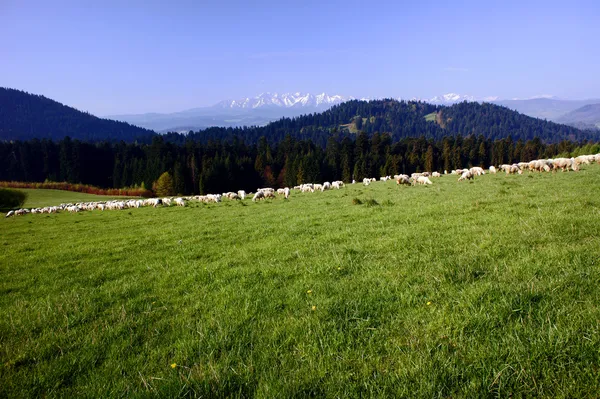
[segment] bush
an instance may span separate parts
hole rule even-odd
[[[27,198],[27,194],[24,192],[10,189],[0,188],[0,209],[8,209],[21,208],[25,202]]]

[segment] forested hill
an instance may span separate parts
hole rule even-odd
[[[361,130],[371,136],[375,133],[388,133],[394,143],[406,138],[424,137],[438,141],[447,136],[482,136],[491,141],[510,137],[514,140],[530,140],[537,137],[546,143],[555,143],[565,140],[571,141],[600,140],[600,131],[587,131],[526,116],[501,106],[487,103],[465,102],[446,107],[421,102],[388,100],[363,101],[353,100],[333,107],[325,112],[282,119],[261,127],[227,128],[215,127],[184,135],[176,133],[166,134],[166,141],[181,145],[190,139],[202,143],[225,140],[231,142],[236,136],[249,144],[256,144],[263,135],[272,145],[283,141],[287,135],[299,140],[309,140],[323,149],[332,135],[341,139],[345,136],[353,137]],[[103,141],[150,142],[155,132],[126,123],[99,118],[64,105],[45,97],[7,88],[0,88],[0,140],[27,140],[33,138],[59,140],[67,136],[84,141],[97,142]]]
[[[309,139],[323,148],[332,132],[352,135],[361,130],[371,135],[376,132],[389,133],[394,143],[404,138],[424,137],[439,140],[446,136],[457,136],[482,135],[488,139],[494,140],[506,138],[510,136],[515,140],[530,140],[536,137],[547,143],[555,143],[564,140],[574,141],[597,140],[600,136],[597,132],[583,131],[576,128],[526,116],[502,106],[487,103],[465,102],[446,107],[421,102],[388,100],[364,101],[353,100],[336,106],[320,114],[311,114],[293,118],[285,118],[262,127],[244,128],[210,128],[187,135],[195,141],[206,142],[210,140],[226,139],[230,140],[235,136],[243,138],[246,142],[255,143],[263,135],[273,142],[280,142],[289,134],[296,139]],[[166,138],[172,142],[184,142],[186,138],[170,133]]]
[[[123,140],[127,142],[141,141],[149,142],[155,133],[149,130],[121,122],[99,118],[88,113],[80,111],[40,95],[31,94],[23,91],[7,88],[0,88],[0,140],[26,140],[34,138],[59,140],[67,136],[86,141],[118,141]]]

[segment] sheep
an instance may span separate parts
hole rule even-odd
[[[8,212],[5,216],[5,218],[7,218],[15,215],[15,212],[12,210]]]
[[[323,191],[331,189],[331,184],[328,182],[324,182],[322,186],[321,191]]]
[[[316,192],[318,190],[323,191],[323,185],[319,184],[315,184],[314,183],[313,188]]]
[[[171,199],[169,198],[164,198],[163,197],[162,202],[165,206],[171,206]]]
[[[276,191],[272,188],[260,188],[256,190],[258,191],[256,192],[261,191],[266,193],[268,192],[273,193]]]
[[[257,191],[252,199],[253,202],[256,202],[257,200],[264,199],[265,197],[265,195],[263,191]]]
[[[554,170],[558,169],[559,167],[564,173],[565,169],[567,172],[570,168],[574,171],[580,170],[579,169],[573,158],[558,158],[553,160],[553,166]]]
[[[290,193],[290,189],[287,187],[285,187],[284,190],[284,198],[287,199],[289,198]]]
[[[465,180],[473,180],[474,178],[474,174],[471,170],[467,170],[462,173],[458,180],[459,182]]]
[[[366,186],[368,186],[370,183],[370,179],[368,178],[364,178],[363,180],[363,184]]]
[[[353,179],[351,184],[355,184],[356,182],[357,181]]]
[[[180,197],[176,198],[172,201],[178,206],[185,207],[186,205],[184,199]]]
[[[496,174],[497,172],[496,168],[494,166],[490,166],[489,169],[488,168],[490,174]]]
[[[420,176],[416,178],[415,182],[419,184],[426,185],[431,185],[432,183],[430,179],[426,176]]]
[[[275,198],[275,193],[271,191],[266,191],[268,192],[263,192],[264,196],[264,198]]]
[[[441,174],[440,173],[436,171],[437,172],[433,172],[432,175],[432,177],[441,177]]]
[[[283,188],[279,188],[278,190],[277,188],[277,194],[283,195],[284,194],[284,190]]]
[[[335,181],[331,183],[331,188],[334,189],[332,188],[340,189],[339,183],[336,181]]]
[[[480,167],[472,167],[470,170],[473,175],[475,175],[480,176],[485,174],[485,171]]]
[[[396,181],[398,185],[402,184],[405,185],[409,185],[411,184],[409,179],[408,176],[404,175],[399,175]]]
[[[246,192],[243,190],[239,190],[237,193],[237,194],[241,200],[244,200],[246,196]]]

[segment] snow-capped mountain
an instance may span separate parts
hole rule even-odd
[[[244,98],[236,100],[225,100],[216,104],[214,107],[234,109],[255,109],[265,107],[274,107],[293,108],[304,107],[327,108],[340,103],[353,99],[353,97],[346,97],[339,95],[330,95],[323,93],[316,95],[305,93],[297,92],[295,93],[287,93],[283,94],[273,93],[264,93],[252,98]]]
[[[476,100],[474,96],[466,95],[462,95],[455,93],[448,93],[440,96],[435,96],[432,98],[424,101],[434,104],[441,104],[454,103],[458,102],[467,101],[471,102]]]

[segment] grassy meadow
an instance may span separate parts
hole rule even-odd
[[[550,397],[555,398],[598,397],[600,386],[600,165],[591,165],[576,173],[487,175],[457,184],[457,176],[441,176],[429,187],[398,187],[394,181],[363,186],[358,184],[334,191],[301,194],[294,191],[290,199],[194,204],[185,208],[151,208],[71,214],[31,215],[0,220],[0,397],[255,397],[268,398],[291,397]],[[64,193],[51,204],[67,201]]]
[[[59,205],[62,203],[88,202],[97,201],[105,201],[109,200],[130,198],[132,197],[114,196],[98,195],[69,191],[64,190],[42,189],[17,189],[27,194],[27,199],[23,207],[28,208],[51,206]]]

